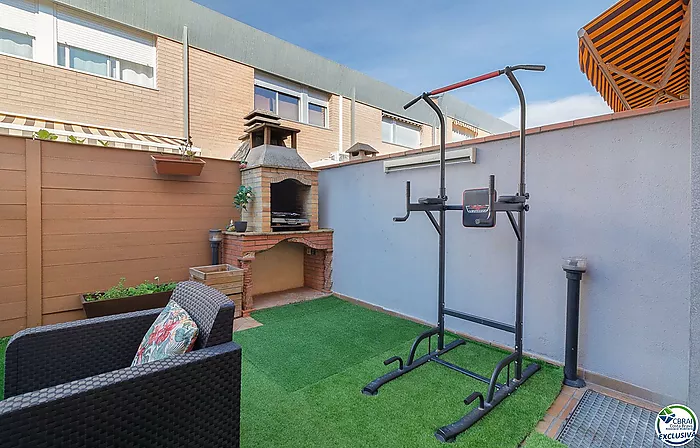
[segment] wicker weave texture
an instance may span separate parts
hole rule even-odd
[[[6,358],[6,400],[0,402],[0,447],[187,447],[191,446],[239,447],[240,411],[241,348],[232,340],[233,303],[218,291],[195,282],[182,282],[172,296],[195,319],[202,334],[201,347],[189,353],[128,368],[143,336],[159,313],[159,309],[34,328],[18,332],[8,344]]]

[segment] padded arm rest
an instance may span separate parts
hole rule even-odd
[[[161,310],[154,309],[31,328],[23,330],[14,335],[7,346],[5,358],[5,398],[130,366],[143,337]]]
[[[194,446],[221,447],[239,447],[241,356],[241,347],[233,342],[219,345],[133,367],[123,369],[24,394],[0,401],[0,439],[3,447],[40,446],[102,447],[125,446],[189,447]]]

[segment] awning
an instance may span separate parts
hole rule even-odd
[[[140,133],[129,131],[110,129],[92,126],[10,114],[0,113],[0,135],[8,135],[32,138],[35,132],[45,129],[58,137],[54,141],[65,142],[71,142],[71,138],[86,144],[159,152],[178,152],[184,143],[184,139],[175,137]],[[200,149],[193,148],[197,153]]]
[[[689,93],[690,77],[690,0],[621,0],[581,29],[579,33],[579,60],[581,70],[613,110],[617,112],[625,110],[647,107],[687,98]]]

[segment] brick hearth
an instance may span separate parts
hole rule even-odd
[[[224,232],[222,262],[237,266],[244,270],[244,277],[242,297],[244,313],[253,309],[252,283],[252,263],[255,259],[256,253],[267,250],[284,241],[301,244],[311,250],[306,250],[304,254],[304,283],[306,287],[325,292],[331,292],[331,283],[333,240],[333,229],[320,229],[311,231],[277,232],[248,232],[244,233]]]

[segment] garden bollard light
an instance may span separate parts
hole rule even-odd
[[[566,346],[564,373],[564,384],[571,387],[580,388],[585,387],[585,381],[578,377],[577,369],[578,363],[579,310],[580,300],[580,284],[583,274],[586,270],[586,259],[582,257],[571,257],[563,259],[562,268],[566,272],[567,284],[567,304],[566,327]]]
[[[212,252],[212,265],[219,265],[219,247],[223,238],[222,230],[218,229],[209,229],[209,241],[211,246]]]

